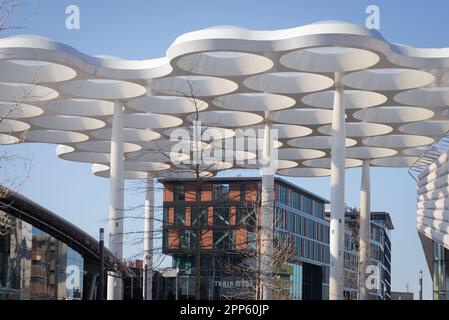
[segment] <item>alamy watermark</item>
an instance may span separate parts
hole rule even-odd
[[[366,267],[365,274],[366,278],[365,283],[365,287],[369,290],[375,290],[379,291],[381,288],[381,271],[379,266],[377,265],[370,265]]]
[[[81,285],[81,273],[79,267],[75,265],[70,265],[66,267],[66,282],[65,282],[67,291],[68,290],[76,290],[80,289]]]
[[[366,7],[365,12],[368,16],[366,18],[365,23],[365,27],[368,29],[380,30],[380,10],[378,6],[376,5],[371,4]]]
[[[68,30],[79,30],[80,28],[80,10],[78,6],[76,5],[70,5],[66,7],[65,12],[68,16],[67,16],[65,21],[65,25]]]

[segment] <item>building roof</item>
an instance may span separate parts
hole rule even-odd
[[[7,188],[0,186],[1,190],[0,203],[0,210],[20,219],[36,227],[63,242],[79,253],[87,260],[99,261],[99,242],[90,235],[76,226],[49,210],[37,204],[31,200]],[[105,248],[105,269],[116,272],[124,276],[132,276],[133,272],[119,259],[114,256],[109,250]]]
[[[380,220],[384,220],[386,224],[386,226],[389,230],[393,230],[394,228],[391,218],[390,214],[387,212],[380,212],[375,211],[371,212],[371,220],[375,220],[379,219]],[[345,216],[350,217],[355,217],[359,215],[359,212],[355,212],[351,211],[352,212],[347,212],[346,211]]]

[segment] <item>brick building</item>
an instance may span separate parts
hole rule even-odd
[[[203,181],[200,186],[201,190],[197,193],[196,180],[160,180],[164,184],[163,249],[164,253],[173,256],[173,267],[179,267],[180,273],[179,278],[180,298],[193,298],[195,285],[194,278],[196,247],[200,245],[201,259],[201,296],[205,299],[251,298],[256,286],[255,275],[249,275],[247,270],[255,270],[256,259],[253,253],[256,247],[258,225],[261,217],[256,213],[260,212],[260,178],[214,178]],[[329,224],[324,215],[324,207],[326,200],[280,178],[275,178],[275,189],[274,213],[275,239],[287,239],[292,249],[282,266],[275,268],[276,276],[282,284],[276,292],[276,298],[303,299],[321,299],[326,296],[329,253],[328,242]],[[247,265],[246,269],[240,268]]]

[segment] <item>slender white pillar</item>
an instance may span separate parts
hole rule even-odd
[[[123,259],[123,228],[124,194],[124,149],[123,126],[123,105],[117,101],[114,106],[111,141],[110,164],[110,191],[109,214],[109,250],[119,259]],[[118,274],[110,273],[108,277],[107,296],[107,300],[122,300],[122,280]]]
[[[359,238],[360,261],[359,266],[360,267],[359,272],[360,279],[359,280],[359,300],[369,300],[369,291],[366,285],[366,270],[370,263],[370,225],[371,221],[370,216],[370,182],[369,161],[367,158],[363,163],[361,181],[360,197]]]
[[[143,268],[144,272],[143,281],[143,297],[147,300],[152,300],[152,287],[153,265],[153,243],[154,215],[154,181],[152,176],[149,171],[147,175],[146,192],[145,206],[144,219],[144,247]]]
[[[346,137],[345,128],[345,112],[344,89],[341,83],[342,73],[335,73],[335,89],[333,112],[332,129],[331,166],[331,202],[330,225],[330,264],[329,297],[330,300],[343,300],[344,278],[344,233],[345,223],[344,219],[345,213],[345,206],[344,202],[345,194],[345,141]]]
[[[261,280],[260,282],[263,301],[272,299],[273,256],[273,227],[274,195],[274,173],[272,170],[272,159],[271,155],[272,143],[271,131],[272,123],[266,120],[264,128],[264,135],[262,155],[262,159],[264,162],[262,166],[262,182],[261,205],[261,217],[260,240],[260,256]]]

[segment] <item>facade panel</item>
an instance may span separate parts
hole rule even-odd
[[[420,234],[421,243],[422,243],[430,273],[433,281],[433,298],[436,300],[449,300],[449,274],[448,270],[449,250],[449,201],[448,203],[449,193],[448,179],[449,173],[449,150],[441,155],[438,159],[428,166],[424,168],[418,177],[417,184],[417,229]]]

